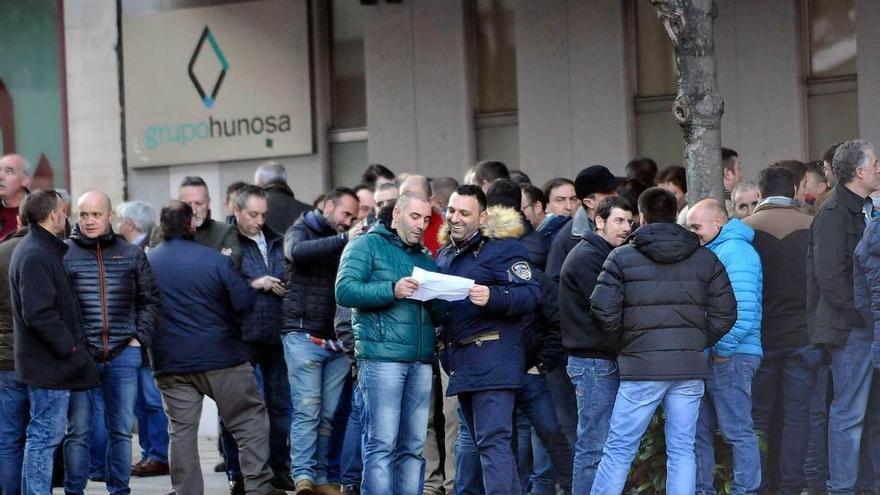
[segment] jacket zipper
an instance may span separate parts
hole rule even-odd
[[[109,334],[108,315],[106,294],[105,271],[103,257],[100,244],[98,242],[96,250],[99,269],[99,284],[102,313],[103,318],[102,319],[103,357],[105,362],[109,360]]]

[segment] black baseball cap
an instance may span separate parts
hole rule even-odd
[[[577,176],[575,180],[575,187],[578,198],[582,199],[594,193],[609,193],[615,191],[622,180],[613,175],[608,168],[602,165],[593,165],[582,170]]]

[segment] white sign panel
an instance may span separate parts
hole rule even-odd
[[[129,166],[138,167],[235,160],[313,153],[307,0],[270,0],[211,7],[174,10],[122,18],[123,45],[126,152]]]

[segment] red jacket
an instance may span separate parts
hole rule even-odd
[[[440,229],[444,223],[443,217],[436,211],[432,209],[432,213],[429,224],[424,235],[424,244],[431,252],[435,258],[441,246],[441,245],[438,239],[438,234]]]

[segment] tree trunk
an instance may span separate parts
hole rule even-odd
[[[677,82],[678,91],[673,107],[675,117],[684,132],[684,162],[687,169],[687,201],[690,206],[703,198],[712,197],[724,202],[720,146],[720,122],[723,111],[723,102],[717,88],[716,64],[714,44],[714,22],[717,12],[715,0],[650,0],[673,43],[678,77]]]

